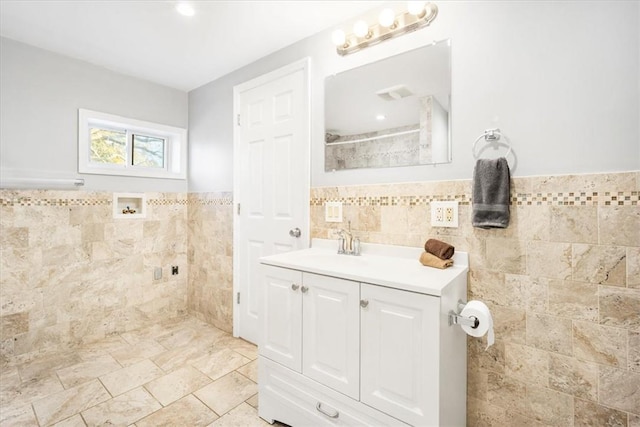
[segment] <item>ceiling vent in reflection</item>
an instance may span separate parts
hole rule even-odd
[[[404,85],[397,85],[395,86],[377,91],[376,94],[386,101],[390,101],[397,100],[413,95],[413,93]]]

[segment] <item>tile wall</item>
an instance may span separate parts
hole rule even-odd
[[[457,250],[470,253],[469,297],[487,302],[495,318],[496,344],[485,352],[482,340],[468,339],[468,425],[601,425],[640,426],[640,209],[639,204],[640,172],[625,173],[519,178],[512,179],[511,225],[505,230],[481,230],[470,226],[470,180],[363,186],[325,187],[311,189],[311,228],[313,237],[332,238],[337,224],[324,222],[324,201],[343,201],[345,219],[352,221],[352,228],[363,241],[421,247],[430,236],[454,244]],[[147,194],[148,214],[145,220],[115,220],[111,213],[112,193],[40,191],[0,191],[0,339],[2,360],[14,357],[27,359],[34,353],[69,347],[190,313],[224,330],[232,330],[232,193]],[[429,201],[454,199],[460,202],[460,228],[454,229],[429,227]],[[153,267],[163,265],[163,280],[153,281]],[[170,276],[169,265],[180,265],[181,275]]]
[[[343,218],[351,221],[352,231],[365,242],[420,246],[430,237],[452,243],[458,251],[468,251],[470,256],[469,298],[485,301],[494,316],[496,343],[485,352],[486,340],[468,339],[468,426],[519,426],[536,425],[571,426],[640,426],[640,208],[639,204],[640,172],[626,173],[520,178],[512,179],[511,223],[507,229],[484,230],[471,227],[471,184],[469,180],[404,184],[313,188],[311,192],[311,225],[313,237],[334,238],[334,229],[346,225],[324,222],[324,201],[343,201]],[[458,200],[460,204],[460,228],[432,228],[429,224],[431,200]]]
[[[187,311],[187,194],[147,193],[147,214],[145,219],[114,219],[112,212],[113,193],[74,191],[17,191],[1,190],[0,196],[0,363],[14,357],[26,360],[37,353],[65,349],[152,324],[164,319],[184,315]],[[163,277],[159,280],[152,279],[154,267],[163,267]],[[173,265],[179,266],[179,274],[173,277],[169,268]]]
[[[189,311],[197,317],[227,332],[232,332],[233,272],[232,268],[233,252],[233,213],[232,209],[233,201],[232,193],[228,192],[218,193],[189,193],[188,198],[189,205],[188,214],[188,260],[189,264],[188,303]]]

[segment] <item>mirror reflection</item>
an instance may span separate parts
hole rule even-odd
[[[451,162],[450,137],[450,102],[451,94],[450,39],[438,42],[325,78],[325,171],[359,168],[374,168],[446,163]]]

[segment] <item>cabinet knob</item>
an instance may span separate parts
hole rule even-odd
[[[362,308],[366,308],[368,306],[369,302],[368,300],[362,300],[360,301],[360,305]]]
[[[306,287],[303,285],[301,288],[301,292],[304,293],[306,293],[309,289],[310,288]]]
[[[300,286],[296,284],[292,284],[291,287],[292,290],[295,291],[300,287]]]

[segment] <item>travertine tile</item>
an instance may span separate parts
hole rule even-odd
[[[572,424],[573,420],[573,415],[574,397],[545,388],[531,385],[527,385],[526,389],[527,397],[527,411],[528,415],[537,420],[546,424],[554,426],[567,426]]]
[[[197,360],[209,353],[204,349],[188,346],[186,347],[177,347],[159,354],[151,358],[153,362],[166,372],[169,372],[179,367]]]
[[[39,425],[37,421],[32,408],[31,405],[22,405],[22,406],[3,409],[0,413],[0,425],[10,427],[38,427]]]
[[[129,347],[128,343],[119,336],[117,335],[108,337],[99,341],[85,344],[75,352],[84,360],[93,360],[100,356],[113,351],[117,351],[123,348]]]
[[[629,369],[640,373],[640,332],[634,332],[628,331],[628,353],[629,359],[628,361]]]
[[[2,332],[2,336],[6,337],[10,337],[27,332],[28,332],[29,328],[29,312],[21,312],[23,313],[18,313],[6,315],[0,317],[0,329]]]
[[[633,372],[629,370],[600,366],[599,389],[599,403],[614,408],[636,414],[640,414],[640,387],[637,386],[640,384],[640,373]]]
[[[630,414],[628,414],[628,427],[640,427],[640,415]]]
[[[580,399],[575,399],[574,420],[574,427],[599,427],[603,426],[610,427],[627,427],[627,413],[600,405],[594,402]]]
[[[469,398],[467,402],[467,425],[471,427],[474,426],[502,426],[509,425],[507,421],[506,412],[504,408],[488,403],[488,402],[473,398]]]
[[[125,392],[145,384],[164,375],[164,372],[150,360],[146,359],[140,362],[104,375],[99,378],[112,396],[117,396]]]
[[[18,381],[10,383],[8,379],[2,379],[2,390],[0,393],[0,404],[3,407],[12,406],[12,407],[25,405],[65,389],[54,374],[44,377],[39,377],[23,382]],[[8,383],[11,385],[7,386],[3,383]]]
[[[238,369],[237,370],[237,371],[251,380],[257,383],[258,381],[258,362],[259,361],[255,360],[251,362]]]
[[[597,206],[551,206],[549,209],[550,231],[550,240],[560,242],[585,243],[597,243],[598,239]]]
[[[152,413],[158,410],[162,407],[144,388],[137,388],[82,412],[82,416],[88,425],[94,426],[113,425],[118,425],[127,426],[132,424]]]
[[[97,379],[91,381],[69,389],[56,393],[33,403],[33,407],[37,417],[41,425],[49,425],[61,421],[85,410],[91,407],[106,401],[112,397],[109,394]]]
[[[89,381],[107,373],[121,369],[123,367],[114,360],[110,355],[104,355],[92,360],[88,360],[72,366],[58,370],[57,374],[65,388],[69,388]]]
[[[129,366],[137,363],[166,351],[167,349],[152,339],[148,339],[136,343],[136,344],[127,346],[111,352],[109,353],[123,366]]]
[[[21,377],[23,381],[27,381],[48,376],[57,370],[80,363],[81,361],[80,357],[74,352],[59,352],[41,357],[31,361],[21,364],[18,368]]]
[[[468,350],[468,360],[479,368],[486,369],[496,372],[503,372],[505,369],[505,344],[499,341],[492,346],[486,349],[487,344],[485,339],[481,339],[469,337],[467,338]]]
[[[627,258],[626,262],[627,266],[627,287],[634,288],[640,288],[640,247],[627,247]]]
[[[526,344],[526,313],[524,309],[518,308],[511,308],[494,305],[494,306],[489,307],[494,323],[495,338],[507,342],[521,344]]]
[[[533,278],[527,275],[517,275],[505,274],[505,279],[504,288],[501,292],[513,293],[513,299],[510,303],[509,307],[516,307],[525,308],[528,312],[545,313],[549,311],[548,302],[550,299],[550,290],[554,283],[560,281],[543,278]]]
[[[257,346],[244,340],[239,338],[235,338],[229,334],[225,334],[218,339],[215,343],[215,348],[227,348],[231,349],[252,360],[257,359],[258,355],[258,350]]]
[[[224,414],[253,395],[258,391],[257,386],[254,382],[235,372],[233,372],[194,392],[193,394],[219,415]]]
[[[535,384],[544,386],[548,386],[549,368],[549,353],[532,347],[507,343],[505,346],[505,374],[514,379],[530,384]]]
[[[532,313],[527,313],[526,336],[526,341],[528,345],[541,349],[564,354],[571,355],[572,353],[571,339],[572,335],[572,325],[571,320],[554,316],[550,316]]]
[[[574,280],[611,286],[626,286],[626,248],[617,246],[603,246],[579,244],[574,244],[572,256],[572,276]]]
[[[505,408],[509,408],[521,413],[525,413],[526,407],[526,390],[525,383],[514,379],[502,374],[488,372],[487,377],[487,401],[492,404]]]
[[[621,329],[604,326],[589,322],[575,321],[573,324],[573,353],[576,358],[582,360],[595,362],[613,366],[625,367],[627,363],[627,332]]]
[[[472,360],[467,365],[467,396],[483,400],[486,400],[488,385],[488,371],[484,369],[480,369],[476,362]]]
[[[598,286],[591,283],[572,281],[553,280],[549,282],[548,292],[549,290],[549,313],[558,316],[579,320],[598,321],[599,314],[598,305]]]
[[[238,426],[251,427],[265,427],[271,425],[260,418],[257,413],[256,409],[245,403],[242,403],[226,414],[209,425],[209,427],[234,427]]]
[[[605,245],[614,245],[636,247],[640,247],[640,209],[636,206],[605,206],[599,208],[599,243]]]
[[[205,426],[218,419],[217,415],[199,400],[191,394],[188,395],[157,411],[143,419],[136,422],[136,427],[170,427],[182,425],[195,427],[200,426]]]
[[[81,415],[78,414],[57,423],[52,426],[56,427],[86,427],[86,425],[81,416]]]
[[[603,324],[627,328],[640,331],[640,289],[626,288],[620,288],[600,286],[599,291],[600,315],[600,323]]]
[[[530,241],[527,247],[527,271],[531,276],[538,277],[545,277],[555,279],[570,279],[571,275],[571,244],[563,243],[540,242]]]
[[[258,409],[258,395],[257,393],[245,401],[246,403],[255,408]]]
[[[573,358],[550,353],[549,378],[549,384],[550,388],[578,397],[584,398],[593,401],[597,401],[598,368],[597,364],[582,362]]]
[[[230,349],[226,348],[221,349],[212,351],[210,354],[205,355],[190,364],[193,366],[214,380],[215,380],[245,365],[251,360]]]
[[[203,387],[211,382],[211,379],[196,369],[190,366],[186,366],[153,381],[144,386],[149,391],[164,407],[188,394]]]
[[[526,242],[521,240],[498,238],[486,238],[486,265],[488,269],[493,270],[501,271],[505,273],[522,274],[526,272],[526,263],[527,259],[526,254]]]

